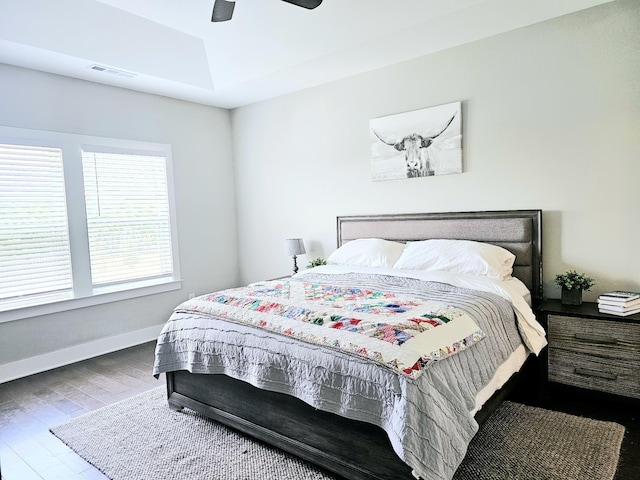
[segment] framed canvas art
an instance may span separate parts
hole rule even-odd
[[[371,168],[372,181],[378,181],[462,173],[461,101],[447,104],[378,118],[370,121],[370,132],[372,161]]]

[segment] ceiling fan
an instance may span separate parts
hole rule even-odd
[[[231,20],[236,1],[223,0],[214,0],[213,12],[211,22],[219,22]],[[319,6],[323,0],[282,0],[288,3],[308,9],[313,9]]]

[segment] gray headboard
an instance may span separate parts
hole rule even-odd
[[[458,239],[478,241],[498,245],[512,252],[516,257],[513,274],[529,288],[535,301],[542,300],[542,255],[541,232],[541,210],[515,210],[509,211],[397,214],[354,216],[341,216],[337,218],[337,246],[358,238],[379,238],[403,242],[430,239]]]

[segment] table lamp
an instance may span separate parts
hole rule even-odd
[[[303,241],[301,238],[294,238],[290,239],[286,239],[286,244],[288,255],[293,257],[293,262],[294,266],[293,271],[295,275],[298,271],[297,260],[297,255],[301,255],[306,253]]]

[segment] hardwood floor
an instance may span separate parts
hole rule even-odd
[[[146,344],[98,357],[0,385],[0,461],[2,480],[89,480],[108,479],[102,473],[86,462],[50,433],[49,428],[90,411],[164,384],[164,376],[157,380],[152,375],[152,371],[155,342]]]
[[[0,385],[0,460],[2,480],[103,480],[108,478],[78,456],[49,432],[49,428],[90,411],[164,384],[164,376],[157,380],[151,376],[155,341]],[[637,405],[620,404],[605,397],[594,397],[562,391],[553,391],[543,407],[619,423],[627,428],[615,480],[634,480],[640,478],[640,422]]]

